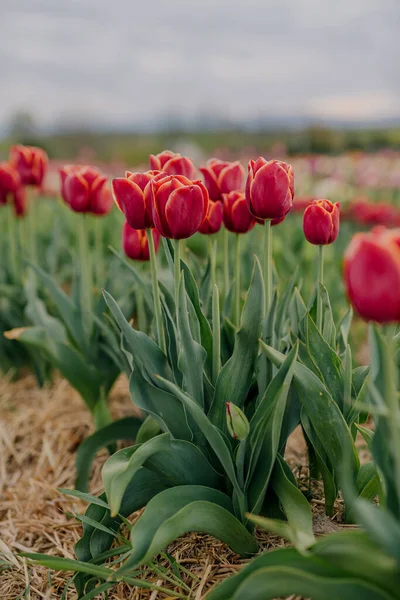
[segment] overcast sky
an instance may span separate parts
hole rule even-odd
[[[163,113],[176,113],[189,116],[213,111],[233,119],[254,116],[308,115],[329,118],[366,120],[400,116],[400,0],[1,0],[0,39],[1,90],[0,99],[0,126],[4,124],[17,109],[29,109],[40,124],[46,125],[68,120],[85,120],[122,126],[124,122],[140,122],[159,117]]]

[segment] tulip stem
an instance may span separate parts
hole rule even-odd
[[[151,229],[146,229],[146,233],[148,242],[150,258],[151,273],[153,293],[153,297],[158,343],[162,351],[166,354],[166,346],[164,330],[162,319],[162,311],[158,279],[157,268],[157,260],[154,242],[154,240]]]
[[[211,278],[212,286],[213,286],[217,284],[216,275],[216,256],[217,244],[217,240],[213,240],[211,236],[209,234],[208,239],[208,249],[210,264]]]
[[[241,285],[241,273],[240,250],[240,234],[236,234],[235,239],[235,322],[238,328],[240,327],[240,307]]]
[[[174,274],[175,294],[176,316],[178,322],[179,302],[179,293],[180,281],[181,269],[180,265],[181,257],[182,244],[182,240],[176,240],[175,243],[174,266]]]
[[[272,239],[271,220],[269,219],[264,222],[264,274],[265,296],[265,317],[268,317],[271,305],[272,297],[272,286],[273,288],[272,279]]]
[[[18,271],[18,261],[17,238],[16,220],[14,216],[11,202],[7,208],[8,224],[9,250],[10,263],[11,271],[11,276],[12,282],[19,284]]]
[[[221,367],[221,344],[220,321],[219,293],[218,286],[214,285],[213,289],[212,306],[212,320],[213,342],[213,350],[212,373],[213,383],[215,386]]]
[[[318,265],[317,288],[316,290],[317,294],[317,326],[318,330],[322,333],[322,324],[323,318],[322,303],[322,299],[320,291],[320,283],[323,284],[323,277],[324,255],[324,246],[319,244]]]
[[[97,216],[94,219],[94,234],[95,256],[95,280],[98,288],[100,288],[102,284],[103,272],[103,250],[102,246],[103,242],[103,234],[101,218]]]
[[[38,261],[36,239],[37,233],[36,212],[37,206],[35,206],[35,196],[32,188],[28,188],[28,207],[27,218],[29,230],[28,229],[29,237],[29,246],[30,260],[36,265]]]
[[[224,227],[223,234],[224,257],[224,291],[225,299],[227,298],[229,291],[229,238],[229,234],[228,230]]]
[[[92,266],[90,254],[88,235],[89,233],[88,229],[87,214],[78,214],[78,240],[79,248],[80,268],[81,304],[81,308],[84,318],[85,329],[87,329],[88,337],[91,337],[92,327],[92,301],[93,285]]]

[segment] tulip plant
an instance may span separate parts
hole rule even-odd
[[[252,561],[234,577],[228,579],[210,593],[209,600],[236,600],[243,599],[266,600],[289,594],[301,595],[316,600],[334,600],[338,598],[361,598],[365,600],[395,600],[399,596],[400,576],[400,437],[399,375],[397,357],[399,346],[398,336],[393,337],[393,327],[370,325],[371,379],[368,388],[368,412],[373,415],[375,430],[360,428],[372,454],[374,470],[379,473],[376,489],[380,502],[379,508],[359,497],[351,475],[351,454],[344,454],[341,470],[344,495],[362,529],[332,534],[318,541],[314,540],[306,550],[293,540],[296,547],[266,553]],[[398,295],[393,295],[393,284],[398,276],[399,232],[382,229],[368,234],[359,234],[355,236],[346,254],[345,267],[345,280],[351,302],[360,315],[382,324],[399,322],[400,318]],[[275,533],[289,537],[282,524],[249,514],[250,521]]]
[[[341,488],[344,495],[347,521],[364,520],[367,499],[386,499],[395,519],[397,515],[397,447],[394,443],[389,458],[383,456],[382,435],[389,428],[385,406],[391,413],[391,439],[395,439],[397,418],[394,404],[393,367],[382,382],[377,373],[389,356],[378,332],[373,333],[376,366],[354,368],[349,340],[352,312],[351,308],[337,322],[323,278],[323,251],[319,251],[319,266],[314,292],[310,298],[297,271],[285,286],[273,257],[272,227],[281,224],[294,203],[294,175],[291,166],[280,161],[250,160],[244,192],[242,165],[211,159],[203,169],[204,183],[198,179],[191,159],[166,151],[150,157],[150,170],[143,173],[130,172],[112,182],[112,197],[125,218],[121,237],[126,257],[141,262],[150,260],[151,282],[128,262],[137,298],[141,298],[155,327],[141,327],[141,318],[134,319],[130,294],[122,299],[115,268],[104,283],[103,299],[94,291],[88,230],[88,212],[96,219],[110,209],[111,197],[105,177],[92,168],[71,165],[62,170],[62,198],[78,214],[80,264],[70,297],[39,266],[34,268],[37,277],[50,293],[57,317],[50,313],[38,297],[31,294],[30,311],[41,323],[17,334],[20,341],[40,348],[75,386],[91,410],[99,430],[84,443],[78,457],[78,490],[68,492],[91,502],[85,514],[77,517],[83,522],[83,534],[76,546],[77,561],[30,555],[32,559],[47,565],[77,571],[74,580],[80,598],[88,599],[122,581],[136,585],[146,585],[134,575],[177,537],[191,531],[213,534],[243,557],[258,553],[255,525],[262,526],[290,540],[296,548],[258,557],[236,577],[244,595],[236,596],[230,581],[213,592],[216,598],[272,597],[294,589],[290,573],[272,570],[281,562],[300,577],[300,592],[309,595],[309,578],[316,577],[322,594],[345,590],[347,581],[327,593],[330,574],[345,579],[340,561],[331,568],[322,563],[337,551],[337,546],[315,542],[310,507],[284,457],[289,435],[300,425],[308,447],[311,477],[323,480],[326,513],[331,514]],[[345,281],[353,305],[362,316],[376,320],[376,304],[385,299],[392,320],[398,320],[398,306],[379,284],[374,293],[359,292],[361,274],[364,280],[371,264],[377,264],[376,279],[388,268],[397,283],[398,237],[386,232],[374,232],[371,239],[355,239],[346,256]],[[307,241],[322,248],[335,242],[339,229],[339,205],[326,200],[307,200],[303,228]],[[121,369],[128,373],[131,399],[144,418],[111,423],[106,400],[111,386]],[[86,493],[90,460],[100,446],[108,444],[111,455],[102,469],[104,492],[98,499]],[[262,223],[265,244],[254,258],[248,290],[244,293],[243,238]],[[370,436],[363,424],[370,412],[378,419],[373,460],[361,466],[354,440],[359,430],[369,440]],[[209,236],[207,269],[184,249],[185,242],[197,232]],[[351,534],[346,557],[359,544],[360,563],[365,564],[368,548],[386,544],[365,534]],[[353,590],[358,591],[385,579],[383,570],[365,583],[357,570]],[[130,528],[130,543],[118,531],[130,515],[144,507],[144,511]],[[120,438],[136,440],[134,444],[117,451],[113,443]],[[218,259],[221,254],[223,287],[219,287]],[[160,270],[159,244],[168,269]],[[222,252],[218,252],[219,234],[224,223]],[[117,569],[102,565],[113,556]],[[392,582],[388,578],[386,589],[389,599]],[[385,247],[392,258],[385,263]],[[234,240],[234,267],[230,262]],[[382,487],[381,471],[387,485]]]

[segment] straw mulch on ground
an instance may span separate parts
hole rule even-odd
[[[0,549],[7,568],[0,567],[0,600],[14,600],[25,598],[32,600],[61,598],[69,574],[50,572],[42,567],[34,566],[17,556],[18,552],[38,552],[74,559],[74,545],[81,535],[81,524],[71,517],[71,513],[83,513],[86,507],[80,500],[60,494],[56,488],[73,488],[75,474],[75,452],[79,444],[92,430],[90,415],[81,400],[65,380],[58,378],[47,389],[37,389],[33,376],[25,376],[14,383],[6,377],[0,379]],[[219,581],[237,571],[244,562],[223,544],[209,536],[190,534],[172,544],[167,550],[188,573],[181,571],[182,586],[174,590],[192,599],[199,600]],[[326,533],[342,527],[339,502],[338,513],[332,520],[325,517],[320,492],[316,488],[312,502],[316,533]],[[296,432],[292,437],[288,454],[289,461],[304,487],[308,486],[305,465],[305,449],[301,436]],[[128,394],[126,379],[121,378],[115,386],[111,398],[113,417],[121,417],[135,412]],[[130,587],[121,584],[109,593],[109,600],[160,600],[166,597],[163,593]],[[162,568],[169,566],[165,558],[159,557],[156,571],[145,570],[142,576],[153,583],[173,590],[175,585],[162,578]],[[96,458],[90,492],[96,495],[102,491],[101,468],[108,455],[104,451]],[[262,532],[260,536],[261,548],[279,547],[283,543],[280,539]],[[72,584],[66,596],[66,600],[77,600]]]

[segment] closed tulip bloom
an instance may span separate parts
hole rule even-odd
[[[256,220],[249,212],[246,201],[245,194],[239,190],[237,190],[223,195],[224,214],[223,218],[225,226],[228,230],[234,233],[245,233],[251,230],[255,226]]]
[[[336,239],[339,231],[340,219],[340,202],[333,203],[325,199],[320,200],[316,200],[309,204],[305,210],[303,220],[303,231],[308,242],[315,245],[327,245],[333,243]]]
[[[203,234],[214,234],[218,232],[221,228],[223,219],[223,204],[220,202],[211,202],[210,200],[208,207],[207,215],[199,229],[199,232]]]
[[[277,160],[267,161],[261,157],[256,161],[250,160],[248,166],[248,175],[246,185],[246,197],[248,208],[252,215],[257,218],[262,220],[271,219],[280,219],[286,215],[292,207],[294,196],[294,174],[291,166],[283,162]]]
[[[147,235],[145,229],[132,228],[127,221],[125,222],[122,231],[122,243],[125,254],[131,259],[139,261],[148,261],[150,257]],[[152,233],[156,252],[158,251],[160,240],[160,235],[158,231],[152,228]]]
[[[26,197],[25,190],[22,185],[18,171],[10,163],[4,162],[0,164],[0,205],[5,205],[8,201],[12,202],[16,216],[24,216],[26,212]]]
[[[108,214],[112,208],[113,200],[108,184],[108,177],[103,175],[96,169],[91,167],[76,165],[68,165],[60,169],[61,185],[61,196],[74,212],[89,213],[100,215]]]
[[[126,219],[130,226],[136,229],[145,229],[154,227],[151,206],[150,210],[146,207],[145,194],[146,185],[161,171],[151,171],[153,170],[142,173],[135,173],[127,172],[125,178],[117,178],[112,181],[112,187],[114,199],[118,207],[124,214]]]
[[[222,200],[222,194],[241,189],[244,181],[244,171],[243,167],[239,161],[235,162],[222,161],[213,157],[207,163],[205,167],[199,169],[203,175],[205,184],[211,200]]]
[[[400,229],[390,230],[380,226],[367,233],[359,233],[354,236],[345,254],[344,263],[344,278],[347,294],[353,307],[363,319],[382,323],[393,322],[400,322]]]
[[[195,179],[196,175],[196,169],[193,163],[189,158],[181,156],[180,154],[166,150],[156,155],[149,155],[150,166],[152,170],[157,170],[162,171],[168,175],[182,175],[190,179]]]
[[[37,147],[18,145],[10,147],[10,161],[19,173],[22,185],[41,186],[44,178],[48,163],[48,157],[46,153],[43,149]]]
[[[206,216],[209,202],[208,193],[202,181],[192,181],[183,176],[177,175],[163,176],[159,175],[150,181],[148,191],[149,189],[148,201],[151,205],[154,224],[162,236],[174,239],[186,239],[198,231]]]

